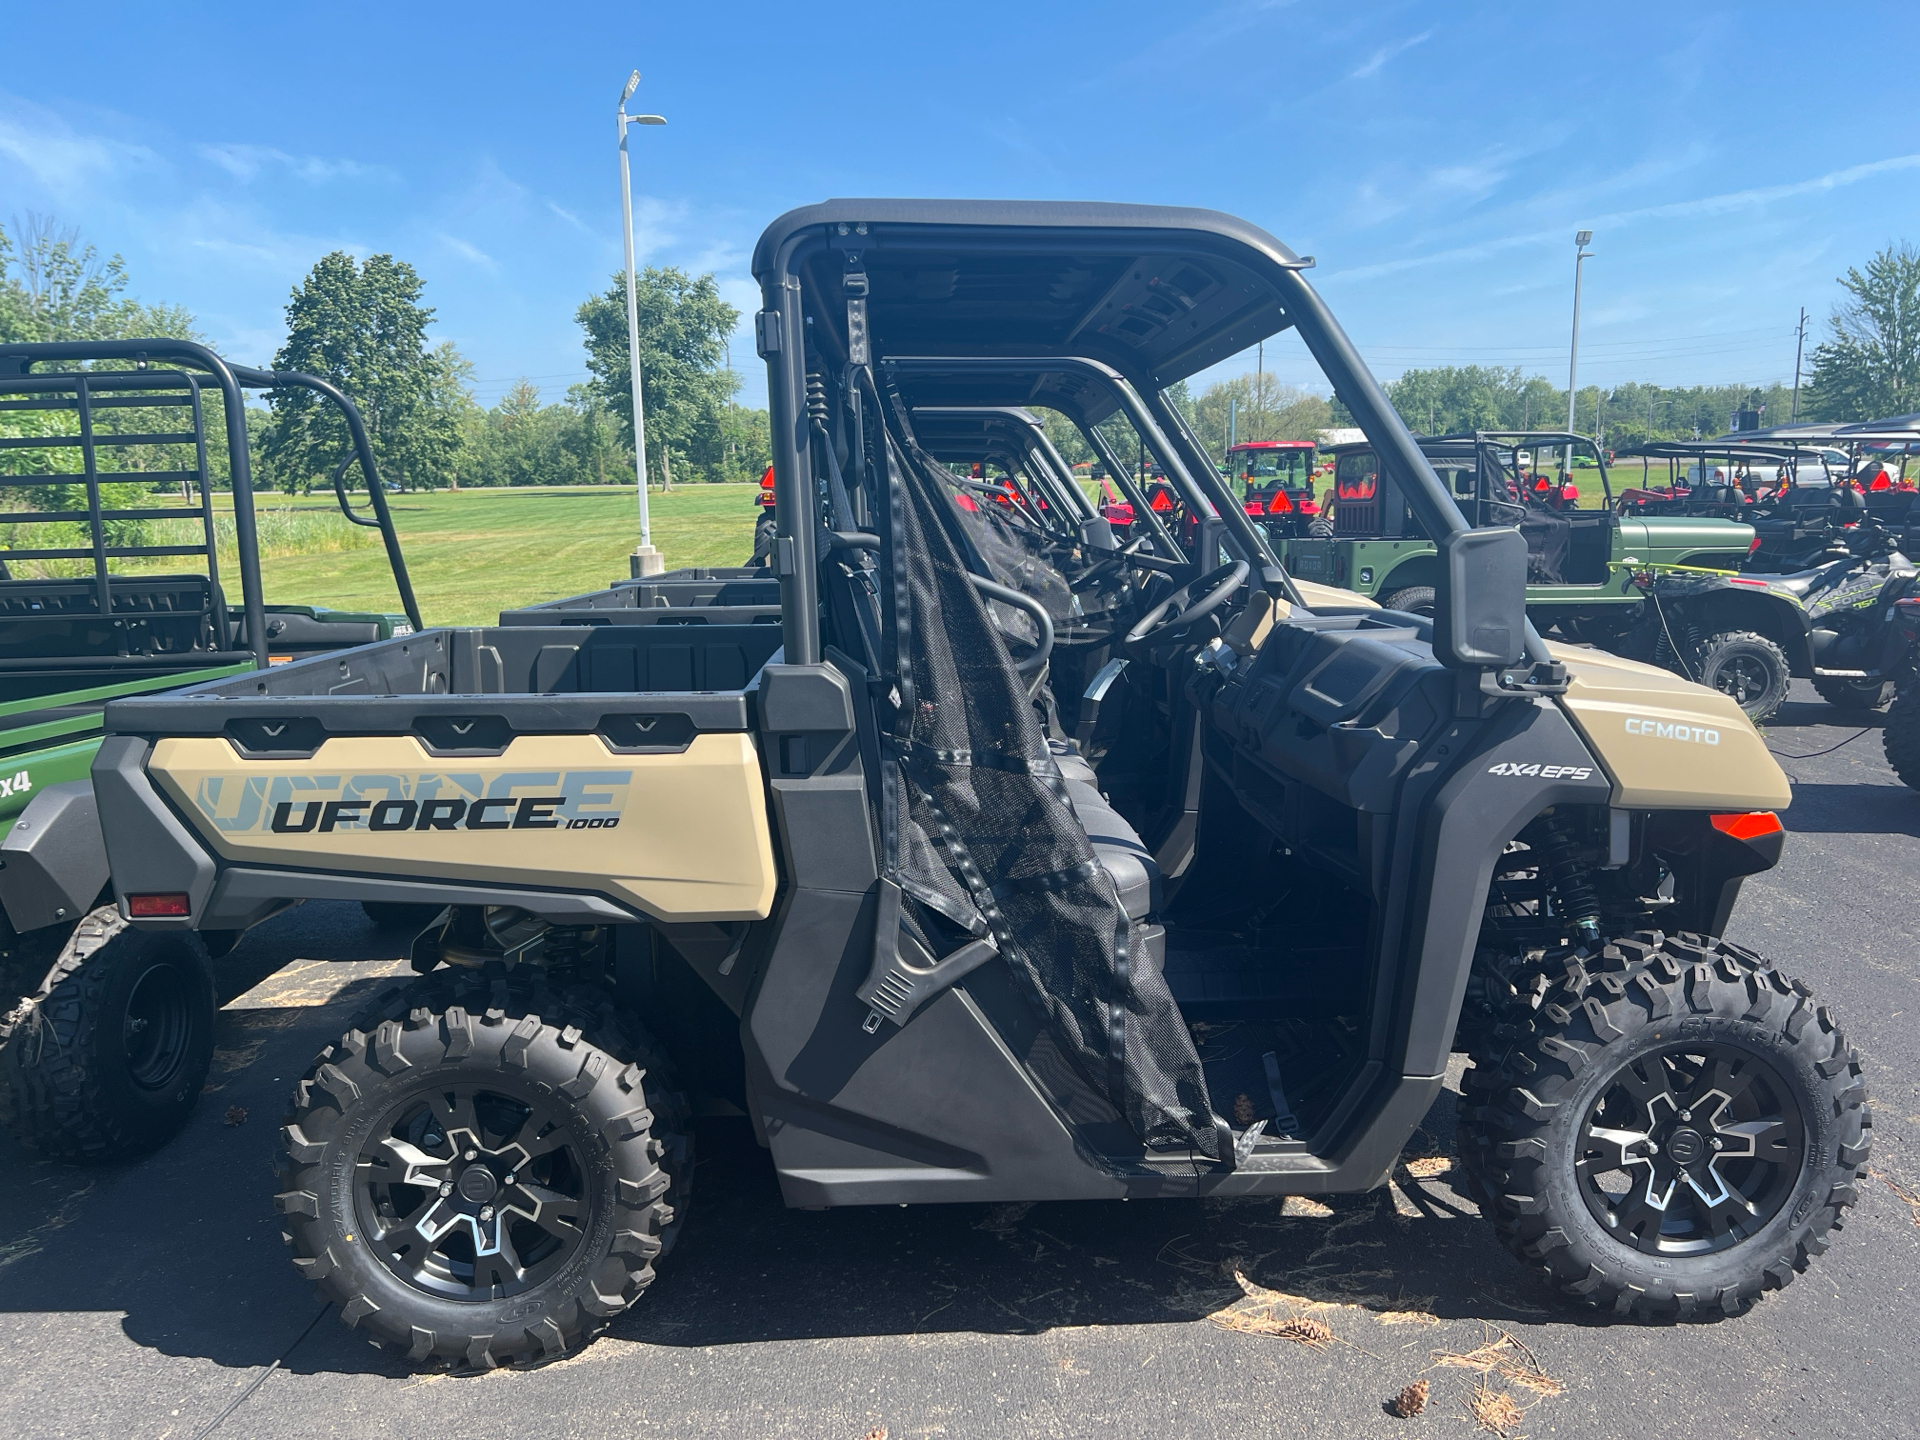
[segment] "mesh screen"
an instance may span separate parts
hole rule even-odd
[[[889,439],[888,662],[899,680],[900,704],[887,747],[888,860],[893,879],[926,909],[992,932],[1018,984],[1092,1088],[1105,1095],[1150,1149],[1193,1149],[1219,1159],[1218,1138],[1198,1056],[1169,990],[1073,811],[1025,688],[969,579],[949,524],[958,477]]]

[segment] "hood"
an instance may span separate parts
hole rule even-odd
[[[1568,668],[1569,689],[1557,699],[1614,783],[1613,805],[1618,808],[1707,810],[1719,813],[1786,809],[1792,800],[1790,784],[1753,723],[1730,697],[1659,668],[1598,651],[1548,642],[1551,654]]]

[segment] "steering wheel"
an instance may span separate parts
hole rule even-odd
[[[1123,645],[1132,650],[1149,650],[1176,640],[1225,603],[1247,580],[1250,570],[1245,561],[1231,561],[1175,590],[1138,620],[1124,638]]]

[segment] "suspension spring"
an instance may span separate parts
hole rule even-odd
[[[1556,910],[1572,927],[1580,941],[1588,945],[1597,944],[1600,938],[1600,902],[1588,869],[1578,858],[1578,847],[1563,817],[1556,814],[1546,817],[1547,844],[1543,847],[1543,865],[1551,884]]]

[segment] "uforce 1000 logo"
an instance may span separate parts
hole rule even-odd
[[[213,776],[200,780],[194,802],[210,823],[225,833],[326,834],[334,832],[608,830],[619,825],[632,775],[630,770],[508,772],[491,776],[458,772],[341,775]]]

